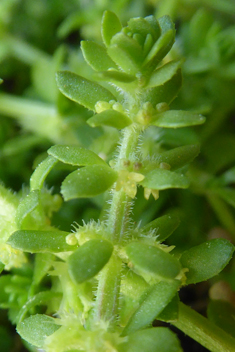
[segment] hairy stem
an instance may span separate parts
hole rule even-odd
[[[112,202],[110,208],[108,222],[108,227],[114,243],[120,242],[120,241],[125,233],[126,230],[128,225],[129,216],[131,209],[132,202],[131,201],[130,197],[127,196],[124,191],[121,190],[113,193]]]
[[[118,307],[119,294],[120,282],[121,264],[121,260],[115,256],[113,256],[100,275],[99,284],[97,292],[97,296],[95,306],[95,310],[94,319],[95,323],[101,320],[108,321],[110,326],[114,325],[116,319]]]
[[[97,292],[97,296],[94,313],[95,322],[99,320],[109,321],[111,325],[116,321],[118,310],[119,293],[121,274],[121,261],[114,256],[113,257],[102,272],[100,274],[99,282]],[[117,192],[114,188],[108,213],[107,228],[110,235],[110,239],[114,244],[121,241],[129,225],[129,221],[130,209],[132,204],[131,199],[122,189]],[[114,170],[119,171],[123,168],[123,160],[133,160],[136,149],[138,145],[141,128],[127,127],[124,132]]]
[[[128,225],[128,221],[132,203],[131,199],[123,190],[117,191],[114,188],[113,192],[109,210],[108,213],[108,220],[107,224],[109,232],[114,243],[120,242],[123,236]],[[128,161],[126,160],[134,161],[135,156],[135,152],[138,145],[141,128],[137,128],[132,126],[125,129],[123,138],[120,146],[119,153],[114,170],[119,171],[123,168],[123,161]]]

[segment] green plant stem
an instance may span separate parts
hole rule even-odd
[[[120,242],[123,236],[128,225],[128,220],[131,208],[132,203],[130,197],[126,195],[123,190],[117,191],[114,189],[110,204],[110,208],[108,212],[108,220],[107,224],[108,230],[114,243]],[[114,170],[119,171],[123,168],[123,161],[129,160],[134,161],[135,155],[135,151],[138,145],[139,141],[139,137],[141,130],[140,126],[139,128],[131,126],[125,129],[123,138],[120,146],[119,153]]]
[[[111,326],[116,319],[118,306],[121,274],[121,262],[117,257],[113,256],[105,268],[100,274],[94,313],[94,318],[95,322],[101,320],[110,322]],[[126,228],[129,224],[129,219],[131,204],[131,198],[125,194],[124,190],[116,191],[114,188],[110,204],[110,208],[108,212],[107,228],[110,235],[110,239],[114,244],[120,242],[125,234]],[[123,140],[122,138],[115,166],[115,171],[120,171],[123,167],[123,161],[129,160],[133,161],[134,155],[139,142],[139,136],[142,128],[128,127],[124,130]]]
[[[235,224],[234,219],[226,203],[221,199],[217,196],[212,194],[207,194],[207,198],[209,202],[216,214],[218,218],[226,229],[227,229],[235,241]]]
[[[115,168],[118,172],[123,165],[122,164],[123,160],[128,160],[133,159],[130,161],[133,161],[134,155],[139,142],[139,138],[142,128],[140,125],[131,125],[130,127],[126,127],[124,130],[123,137],[120,143],[119,152]]]
[[[213,323],[198,313],[193,310],[189,307],[180,302],[179,307],[179,316],[178,321],[172,324],[212,352],[235,352],[235,339]]]
[[[129,196],[127,196],[125,192],[121,190],[117,192],[114,192],[111,202],[108,221],[108,225],[109,233],[114,243],[119,243],[125,233],[126,229],[128,225],[129,216],[131,211],[132,202]]]
[[[121,274],[121,261],[117,256],[113,256],[100,275],[96,301],[95,305],[94,316],[94,323],[100,322],[100,320],[107,321],[109,322],[109,327],[115,324],[116,317],[118,312],[118,305],[120,284]]]

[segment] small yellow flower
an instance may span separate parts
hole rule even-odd
[[[142,181],[143,180],[145,176],[139,173],[131,172],[130,172],[126,170],[122,170],[119,172],[119,176],[118,179],[116,183],[116,190],[118,191],[122,189],[129,197],[134,198],[137,192],[137,183]]]
[[[153,116],[156,112],[151,103],[149,102],[147,102],[143,104],[142,109],[139,110],[136,116],[136,120],[142,125],[148,125],[151,121]]]
[[[159,190],[147,188],[144,188],[144,196],[146,200],[148,200],[151,194],[152,194],[155,200],[157,200],[159,197]]]
[[[27,259],[24,253],[20,250],[15,249],[13,248],[9,245],[5,243],[0,243],[0,262],[2,262],[5,266],[4,270],[9,270],[12,268],[18,268],[22,266],[23,264],[27,262]]]

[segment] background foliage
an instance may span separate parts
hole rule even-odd
[[[135,222],[144,225],[157,217],[169,212],[180,217],[181,223],[165,244],[175,245],[174,255],[213,238],[225,238],[235,243],[235,187],[235,99],[235,6],[233,1],[188,0],[142,1],[87,1],[69,0],[65,1],[27,0],[2,0],[0,4],[0,77],[5,81],[1,84],[0,103],[0,161],[1,197],[0,224],[6,232],[17,230],[8,226],[13,220],[19,202],[28,192],[30,176],[37,165],[45,158],[47,150],[55,144],[71,144],[87,148],[91,151],[105,154],[106,161],[110,160],[119,138],[118,131],[107,126],[94,128],[85,122],[93,115],[90,111],[64,97],[56,87],[55,76],[56,71],[66,69],[90,79],[94,78],[92,70],[83,58],[80,47],[80,40],[93,40],[100,44],[100,24],[103,13],[106,9],[116,12],[124,26],[130,17],[154,14],[158,17],[167,14],[171,15],[176,25],[176,41],[171,51],[171,59],[178,60],[183,59],[183,86],[170,109],[189,110],[206,116],[206,122],[203,126],[180,128],[175,130],[167,129],[153,130],[143,136],[143,150],[152,155],[157,151],[190,144],[201,144],[200,154],[187,171],[191,186],[186,190],[165,190],[156,202],[153,197],[146,201],[141,187],[138,192],[133,212]],[[102,196],[86,199],[77,199],[62,203],[59,193],[61,183],[69,171],[75,170],[73,166],[65,166],[61,162],[49,174],[43,196],[43,201],[46,211],[46,218],[51,218],[51,225],[70,233],[72,223],[80,224],[91,219],[98,220],[104,200]],[[234,321],[225,323],[227,316],[223,319],[218,312],[227,312],[234,308],[235,267],[234,259],[224,271],[209,281],[198,286],[190,286],[181,293],[183,302],[193,305],[195,309],[205,315],[208,306],[208,317],[227,331],[234,325]],[[20,307],[24,301],[33,276],[33,257],[22,269],[10,268],[15,259],[24,262],[24,256],[12,255],[8,270],[1,278],[1,305],[2,309],[0,335],[4,336],[4,351],[19,351],[24,349],[16,336],[12,341],[12,329],[7,319],[5,309],[9,307],[9,319],[14,323]],[[11,199],[11,215],[7,215],[5,199]],[[3,256],[6,251],[4,244],[6,234],[3,229],[1,244]],[[34,219],[24,221],[40,223],[40,214],[36,214]],[[42,286],[46,289],[49,283],[45,277]],[[34,280],[40,283],[41,279],[34,273]],[[48,308],[53,311],[56,301]],[[14,192],[7,191],[2,185]],[[44,297],[47,302],[51,297]]]

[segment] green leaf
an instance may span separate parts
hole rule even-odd
[[[148,101],[154,106],[158,104],[159,103],[166,102],[164,103],[170,104],[176,97],[181,87],[182,83],[182,78],[181,71],[182,70],[178,69],[177,73],[168,81],[164,84],[163,85],[152,88],[146,89],[146,91],[143,95],[142,101],[144,102]]]
[[[14,155],[18,155],[21,153],[26,153],[39,145],[40,145],[45,142],[45,138],[44,140],[42,136],[37,136],[34,134],[25,134],[25,133],[18,136],[14,136],[13,138],[7,140],[4,145],[2,149],[2,155],[3,155],[8,157]]]
[[[122,83],[130,83],[138,79],[133,75],[128,74],[126,73],[115,70],[107,70],[109,71],[104,71],[99,73],[98,77],[101,79],[106,80],[108,80],[113,83],[117,85],[121,82]]]
[[[189,43],[188,42],[190,52],[192,52],[194,56],[197,55],[198,57],[198,52],[201,50],[202,46],[205,46],[205,42],[207,38],[208,32],[210,29],[213,23],[213,18],[212,14],[205,10],[205,8],[201,7],[196,12],[189,23],[188,31],[188,35],[191,39]]]
[[[83,197],[93,197],[104,192],[111,187],[117,178],[117,173],[108,166],[98,165],[92,165],[80,169],[69,174],[62,183],[61,192],[63,196],[66,201],[71,199]]]
[[[22,307],[17,317],[17,322],[19,323],[24,319],[26,315],[30,310],[36,306],[49,306],[52,301],[54,302],[57,299],[62,299],[62,293],[60,292],[55,292],[51,290],[49,291],[43,291],[38,293],[29,299]]]
[[[4,83],[3,82],[3,79],[0,78],[0,84]]]
[[[22,322],[18,324],[17,329],[18,332],[22,338],[31,344],[37,347],[43,347],[44,343],[44,341],[47,337],[51,335],[61,327],[55,323],[55,319],[51,317],[45,315],[39,314],[35,314],[37,315],[33,315],[26,319]]]
[[[85,281],[90,279],[99,273],[100,271],[110,259],[113,249],[113,247],[111,243],[105,240],[99,239],[93,239],[86,242],[80,247],[72,254],[70,256],[68,260],[68,270],[71,277],[75,282],[79,284]]]
[[[155,246],[150,245],[140,242],[132,242],[125,247],[128,256],[131,262],[135,269],[137,269],[141,274],[142,270],[144,272],[163,279],[173,279],[180,273],[181,267],[179,261],[170,254],[159,248]]]
[[[180,224],[180,220],[179,219],[176,215],[172,214],[173,215],[165,215],[158,218],[152,221],[151,222],[140,229],[142,233],[146,235],[154,230],[156,230],[155,234],[156,236],[157,241],[162,241],[169,237],[179,225]]]
[[[144,18],[144,19],[150,24],[154,31],[153,38],[155,40],[156,40],[160,37],[161,33],[160,23],[159,22],[156,18],[155,16],[151,15]]]
[[[50,156],[49,156],[39,164],[32,175],[30,179],[30,190],[32,191],[41,189],[46,178],[49,173],[58,161],[54,157]]]
[[[168,29],[164,34],[163,32],[157,41],[156,41],[146,58],[144,64],[146,64],[149,62],[153,62],[154,60],[155,65],[163,59],[166,54],[167,54],[174,42],[174,36],[175,34],[173,29]]]
[[[154,43],[154,40],[151,34],[147,34],[147,35],[144,42],[143,49],[143,55],[145,58],[147,54],[148,54],[152,47]],[[160,26],[159,28],[159,35],[160,33]]]
[[[122,48],[120,47],[116,44],[114,45],[113,43],[107,50],[109,55],[118,66],[120,66],[122,70],[128,74],[134,75],[140,71],[140,66],[137,62],[136,64],[136,60],[133,60],[132,56],[128,55],[130,54]]]
[[[25,230],[20,230],[13,233],[9,238],[7,243],[11,245],[14,248],[22,250],[26,252],[35,253],[39,253],[50,252],[54,253],[74,250],[77,246],[68,245],[66,242],[66,236],[70,234],[67,232],[57,230],[53,231]]]
[[[62,65],[65,59],[65,55],[67,50],[64,45],[60,45],[53,56],[44,56],[38,57],[31,67],[31,77],[33,88],[36,94],[36,95],[40,97],[42,101],[46,101],[55,104],[58,94],[58,90],[56,85],[55,78],[56,71],[58,71]]]
[[[155,160],[159,163],[166,163],[170,165],[172,171],[173,170],[180,168],[194,160],[195,157],[199,154],[200,150],[200,146],[198,144],[196,145],[188,145],[172,149],[168,151],[161,153],[157,156]]]
[[[172,129],[161,129],[161,143],[165,146],[172,148],[177,147],[184,145],[189,145],[194,144],[199,145],[200,140],[198,135],[195,131],[195,130],[190,127],[182,127],[184,128]]]
[[[170,188],[187,188],[189,185],[189,181],[185,175],[181,174],[164,169],[162,169],[158,168],[147,173],[145,176],[144,180],[138,183],[144,187],[152,189],[162,190]]]
[[[159,18],[158,19],[159,24],[162,32],[163,34],[169,30],[173,30],[173,31],[175,30],[175,26],[172,20],[171,21],[171,17],[167,15],[165,15]]]
[[[122,26],[120,21],[118,17],[113,12],[109,11],[105,11],[103,16],[102,18],[102,22],[101,33],[103,41],[106,46],[109,46],[112,38],[114,35],[122,30]]]
[[[178,110],[169,110],[162,113],[156,115],[156,119],[152,122],[152,124],[159,127],[170,128],[179,128],[188,126],[192,126],[201,124],[205,122],[205,117],[202,116],[202,115],[190,112]]]
[[[67,145],[56,145],[52,147],[48,150],[48,154],[52,156],[62,162],[68,164],[78,166],[84,166],[98,164],[104,164],[106,165],[105,161],[96,154],[93,152],[84,148],[77,146]]]
[[[170,302],[158,316],[157,319],[158,320],[166,322],[170,322],[177,321],[179,313],[179,297],[178,293],[177,293]]]
[[[84,12],[79,9],[78,9],[70,13],[64,18],[62,22],[59,26],[56,33],[59,39],[64,39],[67,37],[73,32],[80,29],[81,27],[84,23]]]
[[[81,49],[84,57],[88,64],[96,71],[105,71],[111,68],[115,68],[117,67],[113,60],[108,56],[106,48],[92,41],[82,41],[81,44]]]
[[[54,260],[55,260],[55,256],[50,253],[37,253],[35,256],[34,267],[33,278],[32,282],[34,285],[38,285],[41,281],[45,275],[47,275],[48,272],[51,267]]]
[[[180,282],[176,280],[168,282],[166,281],[162,281],[154,285],[143,294],[140,302],[139,306],[131,317],[122,334],[122,335],[126,336],[138,330],[146,327],[151,324],[154,319],[158,316],[169,303],[175,295],[179,287]]]
[[[182,63],[182,61],[180,60],[178,61],[172,61],[162,66],[154,71],[150,77],[149,81],[146,87],[147,88],[151,88],[153,87],[162,85],[168,81],[176,74]]]
[[[130,298],[135,301],[134,302],[136,305],[136,300],[138,300],[146,289],[149,287],[148,283],[139,275],[134,272],[129,268],[123,268],[123,270],[122,283],[120,288],[121,290],[121,295],[126,298]]]
[[[91,110],[95,111],[95,104],[99,101],[104,101],[108,102],[111,100],[116,100],[112,93],[108,90],[97,83],[93,82],[75,74],[71,72],[67,71],[59,71],[56,76],[57,82],[58,87],[63,94],[68,98],[78,103]]]
[[[195,57],[188,57],[185,63],[184,68],[184,73],[185,71],[187,75],[193,75],[201,73],[207,72],[213,69],[213,66],[211,62],[208,62],[208,60],[204,58],[199,58],[198,55],[195,59]]]
[[[223,185],[227,185],[233,183],[235,183],[235,166],[231,168],[224,173],[219,177],[220,183],[221,181]]]
[[[16,223],[18,227],[18,228],[22,228],[22,227],[24,220],[30,212],[31,213],[39,204],[39,191],[37,190],[33,190],[35,191],[31,191],[20,203],[17,209],[16,216]]]
[[[165,352],[182,352],[179,341],[174,333],[169,329],[165,327],[159,327],[155,328],[151,328],[142,330],[134,333],[128,336],[128,341],[123,343],[119,345],[120,347],[119,352],[160,352],[158,351]]]
[[[132,122],[126,115],[122,113],[112,109],[108,109],[98,114],[95,114],[94,116],[87,120],[87,122],[90,126],[94,127],[99,126],[109,126],[114,127],[120,129],[124,128],[130,125]]]
[[[136,67],[140,67],[143,61],[143,54],[141,45],[135,40],[131,37],[127,36],[125,33],[121,32],[119,33],[118,33],[114,36],[113,37],[111,41],[111,45],[109,49],[108,50],[114,46],[116,46],[121,49],[122,49],[133,62]],[[118,57],[116,57],[114,61],[118,63]]]
[[[141,34],[144,38],[149,34],[151,35],[154,41],[156,41],[160,35],[160,28],[158,22],[154,16],[147,16],[149,17],[141,18],[142,17],[131,18],[128,22],[128,26],[133,34],[136,33]]]
[[[228,241],[224,239],[213,239],[213,240],[203,243],[197,246],[191,248],[183,253],[180,259],[180,261],[183,267],[189,270],[186,274],[187,278],[187,284],[195,283],[207,280],[221,272],[230,260],[234,251],[234,246]]]
[[[143,70],[149,71],[153,71],[159,63],[166,55],[170,50],[174,42],[175,36],[175,31],[171,29],[162,34],[161,34],[160,38],[157,40],[151,49],[144,61],[143,66]]]
[[[228,302],[220,300],[211,300],[208,306],[207,313],[208,318],[214,323],[229,334],[234,337],[235,325],[235,307]]]
[[[213,9],[214,7],[214,9],[225,13],[230,15],[230,14],[235,12],[235,5],[233,1],[232,0],[228,0],[224,1],[221,0],[215,3],[213,2],[210,4]]]

